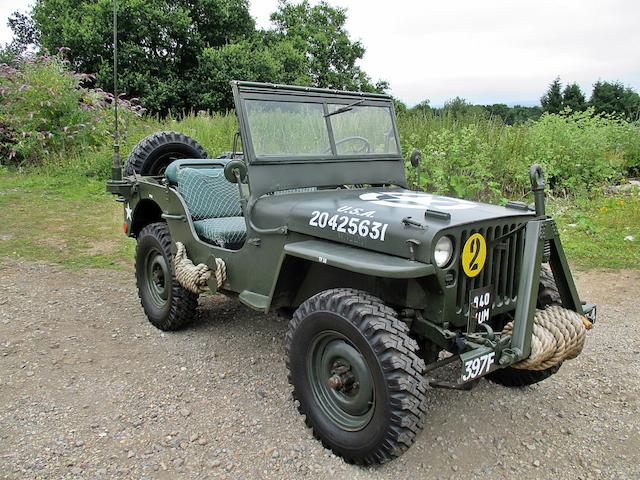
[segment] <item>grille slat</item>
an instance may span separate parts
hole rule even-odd
[[[467,315],[469,307],[469,291],[491,284],[493,286],[494,308],[510,304],[516,300],[518,278],[520,270],[520,261],[524,246],[524,230],[520,229],[513,234],[494,243],[495,239],[521,226],[521,224],[507,223],[461,231],[459,246],[461,250],[471,234],[480,233],[485,237],[488,249],[486,261],[482,273],[473,278],[466,277],[460,260],[458,267],[456,305],[456,313]]]

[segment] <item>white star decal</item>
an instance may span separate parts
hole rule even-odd
[[[125,209],[126,215],[126,219],[128,220],[132,220],[132,211],[134,211],[130,208],[130,204],[128,202]]]

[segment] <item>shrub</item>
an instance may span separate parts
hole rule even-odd
[[[72,73],[61,56],[40,56],[20,59],[15,67],[4,64],[0,66],[0,163],[19,165],[41,165],[50,155],[65,154],[89,149],[107,142],[113,127],[111,108],[113,95],[103,91],[84,88],[82,84],[88,76]],[[134,115],[140,115],[143,109],[123,100],[122,127]]]
[[[590,109],[583,112],[566,111],[560,114],[544,114],[539,120],[517,125],[505,125],[499,118],[473,115],[455,117],[434,115],[430,113],[400,115],[398,119],[403,151],[407,158],[414,147],[422,150],[425,174],[422,179],[422,189],[470,198],[494,200],[523,197],[529,190],[528,170],[532,163],[541,163],[545,169],[549,190],[555,194],[562,194],[587,192],[640,171],[640,125],[614,116],[598,115]],[[415,185],[417,178],[414,170],[407,165],[409,180]]]

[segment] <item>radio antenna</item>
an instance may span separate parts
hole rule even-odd
[[[112,163],[112,179],[118,181],[122,179],[122,170],[120,153],[119,134],[118,107],[118,77],[117,68],[118,64],[117,60],[118,48],[117,11],[117,0],[113,0],[113,68],[114,122],[113,154]]]

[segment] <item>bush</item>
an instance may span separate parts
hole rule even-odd
[[[66,61],[59,56],[40,56],[19,60],[15,67],[4,64],[0,66],[0,163],[19,165],[42,165],[49,156],[83,151],[108,142],[113,126],[111,107],[113,95],[103,91],[83,88],[82,83],[88,76],[73,73],[68,68]],[[142,113],[142,109],[128,102],[122,101],[122,127],[126,125],[128,118]]]
[[[584,112],[564,112],[560,114],[545,114],[537,121],[531,121],[518,125],[506,125],[498,118],[478,115],[444,116],[428,113],[408,113],[397,118],[406,159],[414,147],[422,150],[425,174],[422,179],[422,189],[469,198],[492,200],[524,197],[529,189],[528,171],[531,164],[540,163],[545,169],[548,186],[553,194],[562,194],[587,192],[640,171],[640,125],[612,116],[594,114],[591,108]],[[415,172],[407,163],[409,180],[415,185],[418,179]]]

